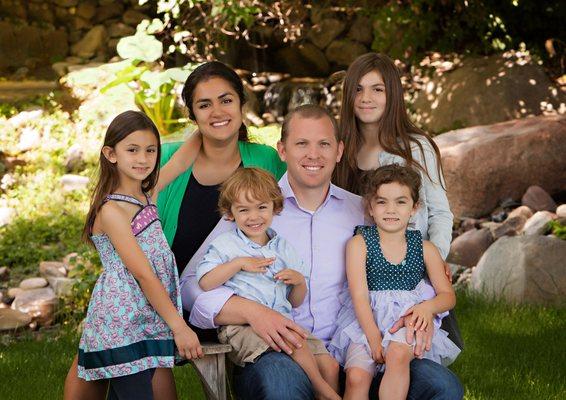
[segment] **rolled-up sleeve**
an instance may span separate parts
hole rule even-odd
[[[443,259],[447,258],[450,249],[450,245],[452,237],[453,215],[450,209],[446,191],[443,187],[444,181],[443,177],[439,176],[438,169],[438,164],[436,154],[428,142],[422,142],[424,153],[424,163],[420,164],[427,169],[429,175],[423,173],[423,186],[426,196],[426,203],[428,214],[428,236],[429,240],[436,245]]]

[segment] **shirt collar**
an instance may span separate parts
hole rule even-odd
[[[242,230],[238,227],[236,230],[236,234],[246,245],[251,247],[254,248],[258,248],[267,247],[274,243],[277,239],[277,235],[276,231],[271,228],[268,228],[266,232],[269,238],[268,242],[264,247],[248,238]]]
[[[293,198],[298,205],[296,197],[289,183],[287,171],[281,178],[279,182],[280,187],[284,198],[286,199]],[[329,193],[323,204],[327,202],[329,197],[333,197],[337,199],[342,200],[345,198],[344,191],[339,188],[334,184],[330,183]]]

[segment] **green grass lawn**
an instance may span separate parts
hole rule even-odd
[[[480,300],[461,294],[458,298],[457,316],[466,344],[465,350],[451,368],[460,378],[466,389],[466,400],[495,399],[499,400],[540,399],[566,399],[566,308],[518,307]],[[76,351],[76,340],[70,335],[57,336],[52,333],[45,333],[38,339],[28,333],[16,339],[4,336],[0,342],[0,399],[8,400],[40,398],[45,400],[62,398],[63,382],[71,360]],[[205,399],[192,367],[175,368],[175,374],[180,399]]]

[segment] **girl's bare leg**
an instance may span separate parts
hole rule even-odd
[[[105,400],[108,386],[108,382],[106,380],[86,381],[78,377],[78,372],[77,368],[78,360],[78,356],[75,356],[65,380],[64,389],[64,400]]]
[[[105,400],[108,387],[108,380],[86,381],[78,377],[77,372],[78,357],[76,355],[65,380],[64,391],[64,400]],[[172,369],[166,368],[157,368],[152,381],[153,392],[155,400],[177,400],[177,394]]]
[[[308,376],[314,388],[316,398],[322,400],[337,400],[341,399],[335,390],[325,381],[320,372],[314,356],[304,341],[302,347],[294,350],[291,356],[295,362],[299,364]]]
[[[339,365],[337,361],[331,356],[327,354],[314,355],[320,373],[325,381],[332,387],[335,392],[339,392]]]
[[[407,344],[391,341],[388,347],[385,356],[385,372],[379,388],[379,398],[382,400],[405,400],[408,392],[410,379],[410,369],[409,365],[414,356],[412,347]]]
[[[153,377],[152,382],[153,394],[155,400],[177,400],[177,395],[175,382],[173,374],[173,370],[170,368],[157,368]]]
[[[344,400],[353,400],[368,399],[368,395],[373,377],[369,372],[361,368],[351,367],[346,370],[346,384],[344,396]]]

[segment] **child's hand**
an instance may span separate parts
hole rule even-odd
[[[275,260],[275,258],[267,258],[245,257],[240,257],[236,259],[240,262],[241,270],[248,272],[257,273],[266,273],[267,267],[271,265]]]
[[[177,329],[178,330],[173,330],[174,340],[180,355],[185,358],[190,360],[191,359],[201,358],[203,355],[202,348],[200,344],[199,340],[195,332],[186,325],[184,325]]]
[[[382,338],[380,337],[378,338],[368,339],[368,343],[370,347],[371,353],[371,355],[374,361],[379,364],[384,364],[385,362],[385,357],[384,350],[382,344]]]
[[[300,285],[307,285],[304,276],[299,272],[295,270],[287,268],[280,271],[273,277],[277,280],[282,281],[287,285],[299,286]]]
[[[408,323],[407,329],[412,329],[415,331],[419,330],[423,331],[427,330],[427,328],[432,326],[433,320],[433,314],[427,305],[427,302],[423,302],[412,307],[404,314],[410,316]]]

